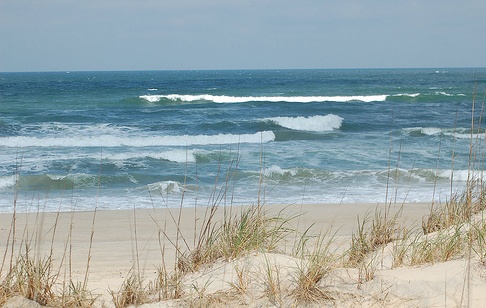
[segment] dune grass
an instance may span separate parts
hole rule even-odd
[[[295,287],[292,293],[298,303],[306,304],[312,302],[317,303],[323,300],[329,300],[333,297],[320,287],[320,283],[326,276],[330,275],[332,269],[337,266],[336,253],[331,249],[331,245],[334,239],[334,235],[330,229],[325,232],[319,234],[313,238],[309,238],[306,231],[302,236],[298,244],[298,248],[295,255],[301,260],[297,265],[297,274],[295,278]]]
[[[37,242],[32,243],[33,239],[39,238],[39,234],[30,235],[26,233],[23,234],[21,240],[17,242],[14,240],[16,237],[14,224],[12,224],[10,231],[12,235],[11,242],[6,246],[11,251],[8,269],[3,267],[0,273],[0,305],[3,305],[9,298],[19,295],[45,306],[56,307],[92,307],[96,301],[96,297],[87,289],[86,284],[74,281],[69,277],[62,277],[61,272],[65,265],[66,250],[61,256],[55,256],[52,250],[55,232],[58,222],[57,217],[53,228],[51,246],[49,254],[41,255],[37,252]],[[2,263],[4,266],[7,262],[7,254],[5,254]],[[55,257],[59,258],[56,265],[54,261]]]

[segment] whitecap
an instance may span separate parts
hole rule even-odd
[[[180,184],[176,181],[160,181],[162,182],[158,182],[147,185],[147,186],[150,191],[157,191],[165,193],[179,192],[181,191]]]
[[[432,127],[421,128],[421,132],[426,135],[438,135],[442,133],[444,131],[440,128]]]
[[[412,97],[414,98],[420,96],[420,93],[401,93],[393,95],[395,97],[405,96],[408,97]]]
[[[270,167],[265,169],[264,171],[264,175],[268,177],[270,177],[273,175],[283,175],[288,174],[292,176],[294,176],[298,173],[297,172],[295,169],[283,169],[279,166],[277,165],[273,165]]]
[[[141,152],[139,151],[135,152],[115,153],[110,153],[104,154],[103,158],[105,159],[117,161],[124,161],[132,159],[137,159],[150,158],[154,159],[165,160],[175,162],[180,162],[184,163],[187,162],[192,163],[196,161],[195,154],[194,156],[195,150],[183,150],[173,149],[175,150],[156,152]]]
[[[58,175],[50,174],[46,174],[46,176],[50,179],[54,181],[60,181],[66,179],[67,176],[65,175]]]
[[[95,136],[59,137],[39,137],[17,136],[0,138],[0,146],[21,148],[30,147],[119,147],[123,146],[134,147],[175,146],[204,145],[217,145],[228,144],[251,143],[263,143],[270,142],[275,140],[275,134],[271,131],[263,131],[252,134],[243,134],[239,135],[235,134],[201,135],[178,135],[156,136],[138,136],[136,139],[129,136],[119,136],[105,135]]]
[[[5,177],[0,177],[0,189],[10,188],[14,186],[15,186],[16,180],[17,182],[17,177],[15,176],[3,176]]]
[[[343,102],[360,101],[364,102],[385,101],[388,95],[372,95],[350,96],[243,96],[211,95],[207,94],[195,95],[190,95],[171,94],[167,95],[142,95],[140,98],[152,103],[157,102],[163,99],[166,99],[174,101],[191,102],[200,101],[210,101],[216,103],[241,103],[261,101],[262,102],[288,102],[299,103],[322,102]]]
[[[306,131],[322,132],[335,130],[340,128],[342,124],[343,118],[332,114],[327,115],[323,116],[318,115],[309,117],[277,117],[269,118],[265,119],[273,122],[283,127],[295,130]]]

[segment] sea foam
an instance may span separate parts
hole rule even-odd
[[[404,128],[403,130],[406,134],[411,135],[416,135],[435,136],[442,135],[459,139],[483,138],[485,132],[476,130],[472,132],[469,128],[450,128],[428,127],[411,127],[409,128]]]
[[[343,118],[333,114],[327,114],[329,115],[322,116],[318,115],[309,117],[278,117],[268,118],[265,120],[271,121],[283,127],[295,130],[307,131],[322,132],[335,130],[340,128],[342,124]]]
[[[0,189],[2,189],[9,188],[14,186],[16,182],[16,176],[4,176],[0,177]]]
[[[364,102],[385,101],[388,95],[372,95],[350,96],[243,96],[211,95],[207,94],[195,95],[190,95],[170,94],[168,95],[142,95],[140,98],[152,103],[160,101],[163,99],[167,99],[173,101],[189,102],[202,101],[210,101],[216,103],[235,103],[258,102],[258,101],[265,102],[288,102],[299,103],[322,102],[343,102],[360,101]]]
[[[123,147],[121,146],[136,147],[171,146],[208,145],[214,144],[215,145],[245,143],[265,143],[275,140],[275,134],[271,131],[263,131],[252,134],[243,134],[239,135],[235,134],[201,135],[189,135],[147,136],[136,136],[136,138],[104,135],[94,137],[90,136],[80,136],[75,138],[67,137],[34,137],[20,136],[0,138],[0,146],[21,148],[30,147]]]
[[[157,152],[151,152],[149,151],[145,152],[135,151],[137,152],[114,153],[105,153],[102,158],[115,161],[125,161],[133,159],[140,159],[149,158],[154,159],[165,160],[175,162],[179,162],[183,163],[188,162],[192,163],[196,161],[195,154],[195,150],[179,150],[175,149],[173,150]]]
[[[162,182],[158,182],[147,185],[147,188],[151,191],[157,191],[163,193],[180,192],[181,188],[180,184],[176,181],[160,181]]]

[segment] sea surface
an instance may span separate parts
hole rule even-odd
[[[470,149],[481,152],[484,135],[482,111],[486,81],[486,69],[267,70],[83,72],[0,73],[0,212],[45,210],[54,211],[148,208],[242,204],[340,203],[427,202],[434,200],[444,201],[465,186],[469,169],[482,169],[480,156],[471,161]]]

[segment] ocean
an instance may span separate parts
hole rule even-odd
[[[219,205],[321,203],[362,203],[447,201],[450,195],[464,188],[470,167],[470,147],[483,152],[478,140],[484,140],[482,108],[486,83],[486,68],[465,69],[256,70],[0,73],[0,211],[58,211]],[[479,155],[474,167],[481,168]]]

